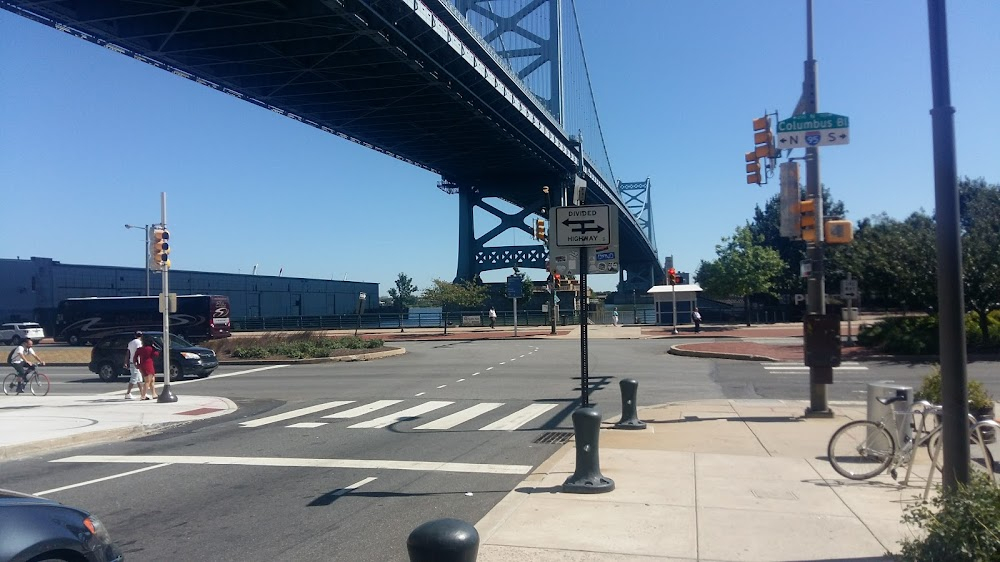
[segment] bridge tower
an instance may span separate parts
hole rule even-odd
[[[620,197],[639,225],[654,251],[657,251],[651,204],[651,180],[647,178],[640,182],[623,182],[619,180],[617,184],[617,190]],[[618,286],[618,292],[629,292],[634,291],[644,293],[655,284],[655,277],[658,263],[632,263],[621,271]]]
[[[480,34],[484,42],[509,64],[528,89],[560,124],[564,124],[564,76],[561,54],[562,29],[561,0],[535,0],[531,2],[497,2],[490,0],[450,0],[457,10]],[[551,185],[554,192],[562,187],[550,178],[537,178],[537,185],[515,186],[527,192],[537,192],[538,199],[524,206],[518,212],[506,213],[483,200],[501,195],[476,186],[456,185],[443,178],[438,187],[447,193],[459,194],[459,254],[455,281],[470,280],[486,271],[519,267],[544,269],[548,253],[545,245],[491,246],[485,245],[513,227],[533,235],[533,230],[524,221],[529,215],[546,213],[551,203],[541,192],[541,185]],[[474,212],[477,207],[498,218],[501,223],[477,239],[474,226]]]

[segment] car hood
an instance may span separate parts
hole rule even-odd
[[[28,494],[0,488],[0,506],[21,505],[29,504],[60,505],[57,501]]]

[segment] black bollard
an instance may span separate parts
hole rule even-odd
[[[479,540],[478,532],[472,524],[456,519],[446,518],[427,522],[419,526],[411,532],[407,540],[407,548],[410,562],[475,562],[478,554]]]
[[[572,413],[575,434],[576,452],[576,468],[574,474],[564,482],[562,488],[564,492],[575,493],[601,493],[613,491],[615,487],[614,481],[602,475],[600,471],[599,460],[598,442],[601,419],[599,414],[595,409],[588,407],[582,407]]]
[[[637,415],[637,392],[638,382],[633,379],[623,379],[619,382],[622,398],[622,413],[620,421],[614,425],[614,429],[644,429],[647,425],[639,419]]]

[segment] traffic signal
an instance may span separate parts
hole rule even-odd
[[[761,182],[760,165],[754,152],[747,152],[745,155],[746,163],[746,170],[747,176],[746,178],[747,184],[753,184],[755,183],[759,185]]]
[[[161,271],[169,268],[171,264],[169,259],[170,247],[169,241],[170,235],[166,229],[155,227],[152,231],[150,237],[150,253],[149,258],[150,264],[150,268],[157,271]]]
[[[535,223],[535,238],[538,240],[544,241],[546,236],[545,231],[545,223],[544,219],[537,219]]]
[[[816,224],[815,199],[805,199],[799,203],[801,238],[807,242],[816,242]]]
[[[676,285],[678,278],[675,268],[668,268],[667,275],[668,283],[671,285]]]
[[[555,288],[557,289],[561,287],[562,281],[561,275],[558,273],[553,273],[554,287]]]
[[[824,241],[828,244],[846,244],[853,241],[853,226],[850,220],[831,220],[824,223],[824,230],[825,234]]]
[[[770,117],[764,116],[753,120],[755,152],[754,153],[757,160],[764,158],[772,158],[776,156],[773,135],[771,131],[771,124]]]

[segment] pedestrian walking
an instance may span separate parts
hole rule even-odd
[[[490,323],[490,327],[494,329],[496,324],[497,314],[494,307],[492,305],[489,310],[488,315]]]
[[[695,327],[695,332],[698,333],[701,331],[701,324],[702,318],[698,308],[694,306],[692,317]]]
[[[127,354],[128,354],[126,366],[129,370],[130,376],[127,389],[125,396],[125,400],[133,400],[132,390],[134,386],[139,388],[140,392],[140,398],[144,400],[146,393],[142,374],[139,368],[135,363],[135,355],[137,350],[143,345],[142,340],[142,331],[137,331],[127,345]]]
[[[148,400],[152,398],[157,398],[155,391],[155,369],[154,358],[159,356],[159,352],[152,346],[152,339],[148,336],[142,336],[142,347],[138,348],[135,354],[134,363],[142,373],[144,381],[143,385],[140,389],[141,396],[141,400]]]
[[[615,307],[613,311],[613,325],[618,327],[619,323],[619,313],[617,307]]]

